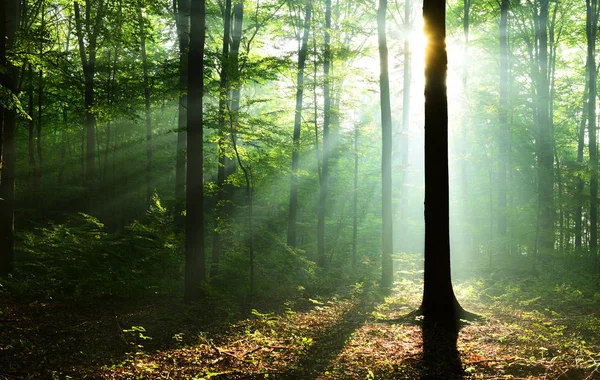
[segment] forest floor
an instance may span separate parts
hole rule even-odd
[[[547,293],[551,299],[540,296],[527,299],[507,296],[512,290],[484,281],[471,281],[454,286],[464,308],[483,316],[477,323],[465,323],[457,335],[434,331],[424,335],[421,321],[409,315],[419,305],[420,281],[407,277],[399,281],[393,293],[387,297],[381,297],[359,285],[342,295],[316,299],[300,298],[276,308],[264,306],[244,313],[217,303],[186,305],[179,299],[161,296],[133,299],[106,299],[91,301],[16,298],[0,293],[0,379],[271,379],[600,379],[600,319],[598,294],[588,295],[567,285],[558,284]],[[518,287],[513,294],[528,294],[524,289],[528,280],[514,282]]]

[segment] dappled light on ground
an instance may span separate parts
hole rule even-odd
[[[481,321],[463,324],[458,334],[448,334],[434,326],[423,334],[423,321],[410,314],[418,305],[417,296],[421,281],[406,279],[397,282],[397,290],[390,297],[382,297],[359,286],[344,296],[313,299],[304,296],[277,308],[264,307],[245,315],[221,303],[189,305],[164,297],[136,301],[69,303],[55,300],[22,302],[7,298],[3,299],[0,339],[0,379],[64,378],[67,374],[73,378],[144,379],[399,379],[600,379],[600,319],[598,314],[590,311],[594,301],[577,303],[588,305],[577,314],[564,297],[523,299],[510,298],[508,292],[491,297],[487,281],[457,284],[457,294],[465,296],[463,307],[485,317]],[[551,294],[559,294],[563,288],[558,287]],[[527,294],[527,289],[522,288],[518,294]]]

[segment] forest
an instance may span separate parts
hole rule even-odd
[[[600,379],[600,286],[598,166],[598,0],[123,0],[0,0],[0,379]]]

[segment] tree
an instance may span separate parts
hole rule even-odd
[[[300,47],[298,53],[297,78],[295,115],[294,122],[293,138],[292,157],[292,166],[290,188],[289,213],[288,219],[287,246],[296,247],[297,233],[298,189],[298,174],[300,146],[300,138],[302,121],[303,101],[304,79],[304,72],[307,53],[310,28],[310,19],[312,11],[312,3],[308,1],[305,8],[305,12],[303,34]]]
[[[508,60],[508,22],[509,0],[502,0],[500,4],[500,25],[499,32],[500,52],[499,115],[499,130],[498,147],[499,151],[498,188],[498,206],[499,210],[498,227],[498,233],[500,241],[500,250],[502,254],[506,253],[506,239],[508,222],[507,221],[507,165],[509,153],[508,103],[508,75],[509,71]]]
[[[9,63],[7,56],[12,46],[19,24],[19,0],[6,0],[0,5],[0,86],[8,89],[8,94],[1,94],[10,97],[0,109],[0,193],[0,276],[6,276],[13,271],[14,251],[14,221],[15,199],[15,133],[16,113],[18,100],[13,96],[17,92],[15,76],[16,68]]]
[[[332,107],[331,84],[332,80],[330,73],[332,61],[331,42],[331,19],[332,7],[331,0],[326,0],[325,9],[324,51],[323,65],[324,77],[323,97],[324,101],[323,140],[323,153],[320,180],[320,186],[317,229],[317,263],[322,268],[326,267],[325,244],[325,221],[327,205],[327,196],[329,176],[330,136],[330,128],[332,112]]]
[[[588,101],[587,110],[589,145],[589,154],[591,174],[590,183],[590,240],[589,244],[591,256],[595,259],[597,254],[598,240],[597,234],[598,222],[598,154],[597,150],[596,117],[597,76],[596,65],[596,43],[598,24],[598,5],[597,0],[586,0],[586,25],[587,47],[587,59]]]
[[[190,300],[197,299],[201,294],[201,284],[206,280],[205,257],[204,209],[203,204],[204,199],[203,140],[203,107],[204,75],[204,62],[206,11],[205,0],[191,0],[190,16],[190,39],[188,63],[188,102],[189,106],[187,114],[187,166],[185,244],[186,252],[185,275],[185,299]]]
[[[387,0],[380,0],[377,16],[380,71],[380,97],[382,133],[382,286],[386,288],[393,284],[393,262],[392,258],[393,248],[393,229],[392,220],[393,216],[392,207],[392,132],[391,109],[388,63],[388,53],[386,31]]]
[[[150,97],[151,91],[148,72],[149,71],[149,67],[146,48],[146,38],[145,21],[141,8],[139,12],[141,52],[143,69],[144,96],[145,110],[146,142],[146,202],[151,203],[154,192],[152,170],[153,151],[152,144],[152,126]]]
[[[176,168],[175,191],[176,203],[175,210],[176,218],[180,217],[183,211],[185,202],[185,177],[186,163],[185,156],[186,142],[187,100],[188,60],[190,9],[190,0],[179,0],[173,3],[177,5],[176,14],[176,22],[178,35],[179,49],[179,92],[178,117]]]
[[[455,297],[451,280],[450,257],[449,218],[448,150],[448,113],[446,87],[447,64],[445,16],[445,0],[424,0],[423,7],[424,28],[428,41],[426,47],[425,80],[425,244],[424,291],[420,311],[426,318],[444,323],[455,323],[459,317],[465,313]]]
[[[92,194],[95,190],[96,173],[95,170],[95,149],[96,119],[94,111],[95,102],[94,97],[94,92],[95,82],[94,78],[96,71],[96,57],[98,50],[98,41],[104,17],[105,0],[85,0],[85,12],[82,18],[80,7],[80,3],[76,0],[74,4],[75,20],[79,51],[84,77],[84,102],[86,115],[85,128],[86,153],[85,158],[85,180],[88,191]],[[91,203],[89,206],[91,211]]]

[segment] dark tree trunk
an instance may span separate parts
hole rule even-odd
[[[15,199],[15,129],[16,115],[15,108],[8,109],[1,106],[0,111],[0,164],[0,199],[0,247],[0,276],[4,277],[13,271],[14,255],[14,221]],[[8,0],[0,3],[0,64],[8,69],[0,73],[0,84],[13,93],[17,93],[15,77],[16,68],[10,65],[7,59],[7,52],[10,48],[19,24],[19,0]]]
[[[392,196],[392,131],[391,111],[388,64],[388,53],[386,33],[386,24],[387,0],[380,0],[377,16],[380,69],[380,95],[381,111],[382,133],[382,286],[386,288],[393,284],[393,266],[392,255],[393,251]]]
[[[597,234],[598,202],[598,163],[597,148],[596,125],[596,89],[597,77],[595,56],[596,52],[596,38],[598,26],[598,7],[597,0],[586,0],[586,16],[587,54],[588,99],[588,125],[589,147],[591,176],[590,181],[590,239],[589,244],[591,257],[595,258],[597,254],[598,240]]]
[[[146,143],[146,200],[149,204],[152,200],[153,194],[153,174],[152,176],[153,160],[152,133],[152,127],[150,103],[150,86],[148,74],[148,64],[146,48],[146,42],[145,29],[144,25],[145,21],[140,10],[140,28],[141,48],[141,52],[143,68],[144,92],[145,108]]]
[[[450,263],[449,217],[448,152],[448,117],[446,87],[447,57],[445,42],[445,2],[441,0],[424,0],[423,7],[424,29],[428,39],[426,50],[425,79],[425,247],[424,288],[423,299],[420,310],[426,319],[436,320],[445,323],[455,323],[458,317],[464,312],[457,300],[452,288]]]
[[[176,167],[175,190],[176,201],[175,210],[175,216],[177,222],[181,219],[185,203],[185,184],[186,178],[185,174],[186,166],[186,156],[185,151],[187,143],[186,139],[187,115],[187,106],[188,64],[190,0],[176,0],[178,5],[176,14],[177,20],[177,28],[179,43],[180,73],[179,82],[180,100],[179,98],[177,144]],[[182,225],[179,221],[177,224]]]
[[[37,168],[35,156],[35,118],[33,117],[34,113],[34,90],[33,73],[33,69],[31,63],[28,66],[29,85],[28,86],[28,112],[31,117],[28,123],[28,153],[30,169],[30,183],[34,192],[38,191],[37,174]]]
[[[331,81],[330,70],[332,61],[331,46],[331,17],[332,9],[331,0],[326,0],[325,18],[323,67],[324,71],[324,86],[323,90],[324,104],[323,138],[322,163],[321,171],[319,200],[317,230],[317,264],[323,269],[326,265],[325,242],[325,225],[328,185],[328,178],[330,146],[330,131],[332,104],[331,93]]]
[[[192,0],[191,5],[189,58],[188,59],[188,102],[190,106],[187,113],[187,135],[188,145],[187,152],[186,223],[185,228],[186,232],[185,295],[186,300],[198,299],[202,294],[201,286],[206,277],[204,241],[205,237],[203,199],[204,201],[203,160],[203,111],[204,67],[205,21],[206,15],[205,0]]]
[[[309,1],[306,6],[305,12],[303,34],[301,46],[298,53],[298,63],[297,84],[295,113],[293,137],[292,158],[292,168],[290,190],[290,197],[288,223],[287,244],[292,247],[296,247],[297,239],[298,183],[299,154],[300,146],[300,137],[302,120],[304,79],[304,73],[310,27],[310,19],[312,11],[312,5]]]
[[[96,48],[97,39],[103,18],[103,13],[104,1],[97,2],[97,8],[95,16],[94,25],[88,25],[85,29],[82,25],[82,18],[80,12],[80,6],[78,2],[74,3],[76,30],[84,77],[84,104],[86,112],[86,117],[84,130],[85,138],[85,181],[89,194],[89,202],[88,211],[91,213],[94,201],[94,194],[96,190],[95,153],[95,137],[96,119],[93,112],[94,102],[94,88],[95,84],[94,80],[96,60]],[[92,18],[92,6],[90,0],[85,3],[85,19],[86,23],[90,23]]]

